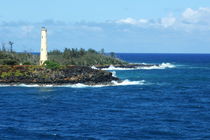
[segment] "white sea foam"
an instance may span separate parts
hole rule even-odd
[[[83,88],[94,87],[92,88],[99,87],[104,87],[117,86],[121,86],[136,85],[143,85],[145,84],[145,80],[137,81],[135,81],[125,80],[120,82],[116,81],[112,81],[110,84],[104,85],[99,85],[101,84],[97,85],[87,85],[79,83],[78,84],[70,85],[63,85],[65,86],[61,85],[55,86],[56,87],[66,87],[79,88]]]
[[[0,87],[54,87],[54,85],[46,84],[4,84],[0,85]]]
[[[170,63],[163,63],[159,65],[145,66],[146,67],[142,66],[134,68],[123,68],[115,67],[112,65],[111,64],[108,68],[104,68],[101,70],[111,70],[109,71],[118,70],[140,70],[141,69],[145,70],[160,69],[173,68],[177,67],[176,66]]]
[[[117,77],[116,72],[117,71],[112,71],[112,75],[113,77]]]
[[[137,81],[133,81],[125,80],[121,82],[113,81],[112,82],[113,86],[121,86],[134,85],[144,85],[145,84],[145,80]]]
[[[8,87],[10,85],[0,85],[0,87]]]
[[[96,88],[105,87],[118,86],[122,86],[137,85],[144,85],[145,83],[145,81],[144,80],[138,81],[133,81],[125,80],[121,82],[113,81],[109,84],[101,85],[103,84],[93,85],[87,85],[79,83],[77,84],[73,84],[59,85],[55,85],[45,84],[41,85],[35,84],[21,84],[5,85],[0,85],[0,87],[62,87],[77,88]]]
[[[90,67],[93,69],[98,69],[94,66]]]
[[[163,63],[159,65],[155,65],[150,67],[143,67],[141,68],[140,66],[140,69],[149,69],[147,70],[152,69],[162,69],[171,68],[175,68],[176,66],[170,63]]]

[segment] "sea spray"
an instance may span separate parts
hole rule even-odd
[[[133,68],[126,68],[116,67],[112,65],[111,64],[108,68],[104,68],[101,70],[111,70],[109,71],[118,70],[145,70],[160,69],[175,68],[176,66],[170,63],[162,63],[159,65],[145,66],[141,66]]]
[[[121,82],[113,81],[112,82],[113,86],[122,86],[135,85],[144,85],[145,84],[145,80],[137,81],[136,81],[125,80]]]
[[[116,72],[117,71],[112,71],[112,75],[113,77],[117,77]]]
[[[93,69],[98,69],[94,66],[90,67]]]
[[[116,81],[111,81],[111,83],[109,84],[104,84],[92,85],[88,85],[80,83],[76,84],[67,84],[61,85],[45,84],[39,84],[41,85],[35,84],[21,84],[5,85],[0,85],[0,87],[24,87],[29,88],[46,87],[50,88],[48,87],[61,87],[76,88],[96,88],[105,87],[118,86],[122,86],[137,85],[143,85],[145,84],[145,80],[137,81],[124,80],[120,82]]]

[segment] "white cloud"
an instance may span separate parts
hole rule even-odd
[[[196,16],[198,13],[198,11],[194,11],[193,9],[189,8],[187,9],[182,13],[182,17],[187,20],[191,20],[196,18]]]
[[[165,27],[166,28],[167,28],[174,25],[176,21],[176,18],[171,16],[169,17],[165,17],[161,19],[161,26]]]
[[[160,19],[162,20],[153,20],[145,19],[141,19],[127,18],[118,20],[114,23],[121,24],[127,24],[141,26],[147,25],[148,26],[160,26],[166,28],[171,26],[176,22],[176,18],[172,16],[168,16],[170,17],[164,17]]]
[[[183,21],[190,23],[210,23],[210,8],[200,8],[196,10],[190,9],[192,8],[188,8],[182,13],[182,17]]]
[[[91,26],[83,25],[78,27],[80,28],[87,31],[100,32],[104,30],[100,27],[96,26]]]
[[[28,42],[32,42],[30,47],[33,47],[39,49],[40,33],[40,29],[44,24],[49,30],[49,37],[53,39],[51,39],[51,46],[65,46],[80,47],[87,46],[83,44],[89,44],[88,48],[89,47],[96,46],[105,46],[107,42],[114,42],[118,43],[123,41],[130,40],[130,42],[137,42],[143,38],[150,40],[151,38],[155,40],[159,35],[163,34],[167,37],[171,38],[175,37],[179,38],[179,34],[180,35],[190,32],[189,36],[193,35],[193,38],[199,38],[199,34],[206,34],[202,36],[200,40],[206,37],[209,41],[210,21],[210,8],[203,8],[195,9],[187,8],[178,16],[174,16],[170,13],[169,16],[161,17],[158,19],[145,19],[141,18],[137,19],[133,18],[127,18],[121,19],[114,21],[108,21],[100,23],[92,22],[66,23],[67,22],[47,20],[47,21],[35,23],[23,22],[19,21],[13,22],[0,21],[1,28],[0,29],[0,42],[7,40],[14,40],[17,46],[28,46]],[[183,36],[183,38],[187,38],[188,36]],[[62,44],[60,45],[60,41]],[[147,36],[148,38],[144,37]],[[68,44],[73,43],[70,45]]]
[[[116,23],[125,24],[138,25],[144,24],[148,23],[148,20],[146,19],[140,19],[128,18],[124,18],[126,19],[121,19],[116,21]]]
[[[21,30],[23,35],[26,35],[32,32],[34,28],[34,26],[30,25],[23,25],[25,26],[21,26]]]
[[[155,27],[156,28],[170,28],[180,30],[190,31],[195,30],[210,30],[210,8],[202,8],[194,9],[188,8],[184,11],[179,16],[175,16],[177,17],[171,15],[157,19],[141,19],[129,18],[121,19],[114,22],[118,24],[123,24],[134,25],[140,27],[144,27],[151,28]]]
[[[144,19],[139,19],[138,22],[139,23],[145,24],[148,23],[148,20]]]
[[[133,25],[137,24],[136,20],[132,18],[128,18],[124,19],[121,19],[116,21],[116,23],[128,24],[132,24]]]

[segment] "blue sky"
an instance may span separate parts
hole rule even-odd
[[[11,40],[15,42],[14,46],[17,51],[39,51],[40,43],[40,28],[43,26],[47,26],[49,33],[49,49],[62,49],[66,47],[71,48],[93,48],[97,50],[103,48],[107,51],[124,52],[155,53],[210,53],[210,1],[206,0],[86,0],[37,0],[33,1],[25,0],[20,0],[16,1],[12,0],[0,0],[1,4],[0,13],[0,42],[2,43]]]

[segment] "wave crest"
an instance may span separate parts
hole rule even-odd
[[[112,82],[113,86],[121,86],[134,85],[144,85],[145,84],[145,80],[137,81],[136,81],[125,80],[121,82],[113,81]]]
[[[95,85],[87,85],[79,83],[77,84],[73,84],[59,85],[43,84],[44,85],[32,84],[22,84],[6,85],[0,85],[0,87],[29,87],[29,88],[33,87],[31,88],[36,87],[34,88],[39,87],[61,87],[76,88],[96,88],[105,87],[120,86],[138,85],[144,85],[145,83],[145,81],[143,80],[139,81],[135,81],[125,80],[121,82],[116,81],[112,81],[110,84],[106,84],[102,85],[103,84]]]
[[[157,66],[156,65],[149,67],[144,67],[141,69],[162,69],[171,68],[175,68],[176,66],[170,63],[163,63]]]
[[[160,69],[173,68],[177,67],[176,66],[170,63],[163,63],[159,65],[148,66],[144,66],[146,67],[142,66],[134,68],[122,68],[116,67],[112,65],[111,64],[108,68],[104,68],[101,70],[112,70],[110,71],[115,70],[145,70]],[[92,67],[96,69],[98,68],[94,67]]]

